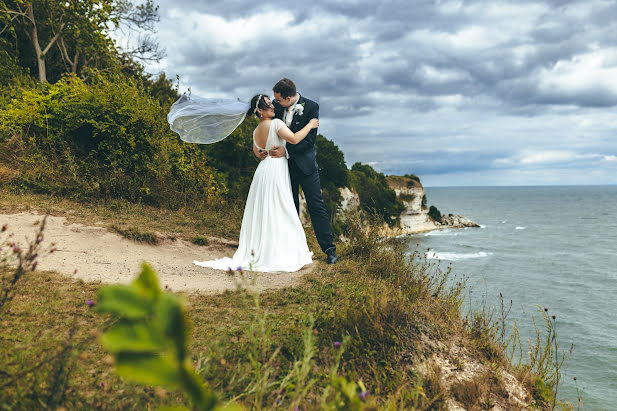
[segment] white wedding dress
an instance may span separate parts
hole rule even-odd
[[[312,254],[308,248],[304,230],[298,216],[293,199],[287,158],[273,158],[269,156],[260,162],[253,177],[244,211],[238,248],[232,258],[227,257],[210,261],[193,261],[196,265],[224,270],[232,269],[236,270],[240,267],[245,270],[264,272],[293,272],[312,262]],[[266,143],[265,151],[277,145],[284,146],[286,141],[277,136],[277,132],[284,124],[280,119],[272,119]],[[253,131],[253,142],[259,148],[255,140]]]

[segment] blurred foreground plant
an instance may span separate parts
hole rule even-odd
[[[35,235],[35,240],[29,243],[27,250],[24,250],[13,237],[14,233],[8,233],[8,224],[4,224],[0,229],[0,233],[7,238],[0,237],[0,312],[3,310],[4,306],[10,302],[15,295],[16,286],[20,279],[26,274],[35,270],[38,264],[37,258],[41,252],[43,237],[47,217],[46,215],[40,223]],[[55,248],[52,248],[48,251],[53,252]]]
[[[161,291],[156,275],[150,266],[144,264],[138,278],[129,285],[113,285],[102,288],[99,293],[98,312],[116,315],[119,320],[102,335],[101,344],[114,355],[116,372],[120,376],[145,384],[157,385],[172,389],[181,389],[189,398],[195,409],[204,410],[222,409],[219,401],[214,393],[195,372],[190,362],[188,354],[188,334],[190,326],[183,304],[177,296]],[[232,406],[224,409],[232,409],[237,408]]]

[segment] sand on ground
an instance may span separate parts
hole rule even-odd
[[[232,276],[223,271],[193,265],[194,260],[206,261],[233,255],[235,247],[228,244],[217,244],[206,246],[199,246],[184,240],[165,240],[156,245],[140,243],[125,238],[101,226],[90,226],[74,223],[68,223],[66,217],[48,216],[44,233],[43,249],[47,249],[54,243],[57,250],[53,253],[44,253],[39,257],[37,270],[54,271],[75,279],[80,279],[90,282],[115,283],[130,283],[138,274],[143,262],[150,264],[158,274],[161,287],[166,285],[174,291],[196,291],[204,293],[218,293],[228,290],[237,290],[239,276]],[[29,240],[33,240],[44,216],[35,213],[24,212],[15,214],[0,214],[0,224],[8,224],[7,233],[15,233],[14,238],[24,249]],[[259,290],[274,289],[295,285],[301,276],[310,271],[315,263],[293,273],[256,273],[255,288]]]

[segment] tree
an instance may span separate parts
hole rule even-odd
[[[320,174],[320,180],[322,185],[327,185],[328,183],[332,183],[337,187],[344,187],[348,185],[349,179],[349,171],[346,165],[343,152],[333,142],[322,135],[318,133],[316,141],[317,161]]]
[[[118,63],[117,55],[124,53],[130,58],[159,59],[162,55],[158,49],[158,44],[150,38],[141,42],[136,49],[122,52],[117,51],[109,35],[109,24],[117,29],[121,27],[129,27],[134,30],[154,31],[154,23],[158,22],[158,7],[148,0],[143,4],[136,5],[130,0],[0,0],[0,34],[12,29],[17,43],[24,45],[35,58],[31,68],[38,72],[38,80],[43,83],[49,80],[48,66],[51,60],[57,67],[52,78],[59,79],[63,73],[80,73],[83,78],[85,69],[93,64],[99,68],[107,68]],[[32,61],[29,55],[18,50],[24,63]]]
[[[393,226],[397,223],[401,213],[405,208],[403,202],[397,198],[395,191],[389,188],[384,174],[376,172],[371,166],[357,162],[353,165],[351,170],[353,187],[357,190],[359,196],[361,208],[368,212],[384,220],[388,225]]]

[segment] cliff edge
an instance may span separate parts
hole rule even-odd
[[[399,234],[410,234],[439,229],[450,228],[456,228],[479,227],[478,224],[459,214],[452,214],[430,213],[430,209],[426,204],[427,200],[423,186],[418,178],[414,176],[386,176],[388,186],[396,192],[397,196],[405,205],[405,209],[400,216],[400,221]]]

